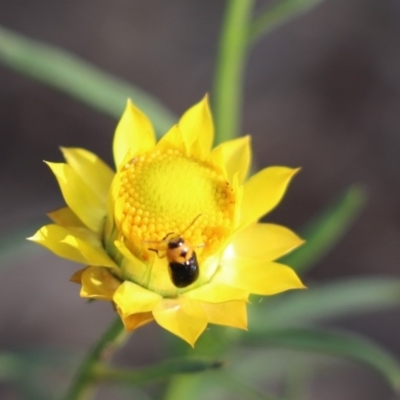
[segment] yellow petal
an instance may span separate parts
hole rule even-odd
[[[124,325],[126,330],[128,331],[132,331],[149,323],[153,321],[154,319],[151,312],[145,312],[143,313],[139,313],[131,315],[124,317],[121,316]]]
[[[263,295],[273,295],[291,289],[301,289],[305,287],[292,269],[284,265],[272,262],[267,262],[235,257],[231,258],[224,258],[221,263],[221,266],[214,279],[216,282],[220,282],[249,291],[251,293]]]
[[[233,237],[231,245],[228,247],[227,251],[233,251],[238,257],[252,258],[267,261],[271,261],[276,259],[291,251],[303,243],[305,242],[297,236],[297,235],[287,228],[279,225],[271,224],[257,223],[248,226],[240,231]]]
[[[208,96],[206,95],[202,100],[184,113],[179,122],[179,127],[181,130],[188,150],[190,155],[196,155],[200,158],[203,158],[207,156],[211,149],[214,138],[214,125],[209,105]]]
[[[140,280],[140,278],[146,276],[148,267],[145,263],[133,255],[123,242],[117,240],[113,242],[115,246],[119,252],[124,258],[120,261],[118,263],[120,266],[122,273],[126,276],[136,280]]]
[[[220,303],[235,300],[247,301],[248,297],[248,292],[244,290],[228,286],[222,283],[214,283],[212,282],[201,286],[197,288],[184,293],[184,296],[192,299],[204,302],[216,303]]]
[[[207,326],[207,316],[203,308],[199,302],[186,298],[182,297],[175,299],[164,299],[153,311],[154,318],[159,325],[186,341],[193,347],[197,339]]]
[[[28,239],[42,245],[60,257],[84,264],[89,264],[97,266],[116,267],[116,265],[113,260],[112,261],[103,248],[94,246],[73,235],[69,229],[53,224],[44,226],[31,237]]]
[[[85,268],[78,270],[70,277],[70,281],[77,284],[81,284],[82,276],[83,272],[89,268],[91,267],[85,267]]]
[[[101,235],[97,234],[86,227],[72,211],[69,207],[65,207],[54,211],[47,214],[58,226],[64,227],[68,229],[69,233],[84,241],[97,247],[102,247],[102,240]]]
[[[234,174],[238,174],[239,183],[242,183],[246,177],[248,173],[251,162],[251,155],[250,136],[246,136],[225,142],[216,147],[210,154],[210,158],[218,162],[218,158],[222,163],[223,161],[229,182],[232,182]]]
[[[153,259],[148,265],[148,272],[147,276],[143,276],[143,284],[149,287],[150,290],[160,291],[160,293],[169,297],[174,297],[178,295],[179,289],[173,284],[169,273],[168,262],[166,258],[160,258],[154,254],[155,257]]]
[[[247,314],[246,303],[243,301],[231,301],[223,303],[215,304],[206,303],[202,303],[202,306],[207,316],[208,322],[214,324],[235,327],[241,329],[247,330]]]
[[[81,240],[87,244],[91,245],[97,248],[103,249],[102,240],[102,239],[101,235],[97,234],[94,232],[85,227],[66,227],[66,228],[71,235]]]
[[[229,182],[229,183],[233,183],[232,182],[231,176],[228,177],[228,172],[227,172],[225,159],[224,148],[220,145],[213,149],[206,159],[206,162],[211,164],[213,166],[218,170],[219,169],[223,175]]]
[[[88,186],[92,188],[96,193],[106,201],[106,200],[114,174],[114,172],[95,154],[80,148],[61,148],[64,156],[67,162],[76,172]]]
[[[100,232],[103,226],[106,213],[106,208],[104,200],[100,197],[89,187],[86,184],[72,168],[71,166],[61,163],[53,163],[47,162],[47,163],[56,177],[65,200],[70,209],[75,213],[82,222],[92,230],[96,232]]]
[[[280,201],[284,194],[289,183],[292,178],[300,169],[292,169],[285,167],[271,167],[262,170],[250,178],[244,185],[243,196],[241,210],[241,225],[244,226],[256,221],[275,207]]]
[[[82,222],[76,215],[69,207],[64,207],[59,209],[58,209],[51,212],[47,213],[47,215],[52,221],[61,226],[68,227],[83,227],[85,226]]]
[[[80,295],[85,298],[91,298],[101,300],[106,300],[111,301],[116,290],[121,286],[121,282],[114,276],[109,272],[109,269],[101,267],[95,267],[91,266],[82,271],[81,278],[81,283],[82,285]]]
[[[116,129],[113,144],[113,151],[116,168],[118,169],[125,157],[126,153],[130,150],[135,155],[141,154],[153,148],[155,144],[155,134],[151,123],[147,116],[134,106],[130,99],[128,100],[127,105]]]
[[[148,290],[132,282],[125,281],[118,289],[115,293],[113,299],[120,311],[120,313],[124,318],[133,314],[152,311],[162,299],[162,297],[156,293]]]
[[[157,149],[161,150],[176,149],[185,154],[187,153],[186,145],[183,139],[182,133],[178,126],[179,125],[174,125],[159,141],[156,146]]]
[[[231,184],[232,189],[236,196],[236,201],[238,205],[241,205],[243,196],[243,185],[240,185],[239,182],[238,178],[238,174],[234,174]],[[241,207],[237,206],[235,209],[233,218],[234,226],[239,228],[240,230]]]

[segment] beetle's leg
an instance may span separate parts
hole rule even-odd
[[[148,248],[149,251],[152,251],[156,253],[159,258],[164,258],[166,257],[166,253],[164,250],[164,253],[160,255],[160,250],[158,249]]]

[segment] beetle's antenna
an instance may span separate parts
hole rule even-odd
[[[170,236],[174,234],[174,232],[170,232],[161,240],[164,241]]]
[[[180,235],[183,235],[183,233],[190,229],[202,214],[201,212],[199,215],[197,215],[187,228],[185,228],[183,232],[180,233]]]

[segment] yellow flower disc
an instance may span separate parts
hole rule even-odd
[[[122,216],[116,222],[126,240],[125,244],[133,251],[138,247],[149,248],[154,247],[154,243],[163,241],[166,236],[171,233],[182,236],[190,245],[199,249],[197,252],[203,257],[216,251],[231,232],[233,226],[236,201],[233,190],[222,173],[212,166],[184,155],[178,149],[156,150],[134,158],[122,167],[119,178],[120,186],[118,192],[117,199],[123,199],[123,207]]]

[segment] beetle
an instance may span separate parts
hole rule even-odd
[[[203,245],[196,246],[192,246],[189,242],[184,239],[183,235],[196,221],[201,215],[200,213],[182,233],[176,235],[174,232],[168,233],[160,242],[156,242],[161,246],[158,248],[149,248],[150,251],[155,251],[160,258],[167,257],[169,274],[172,282],[176,287],[181,288],[187,287],[198,279],[200,271],[196,253],[193,248],[196,247],[200,247]],[[165,254],[161,256],[159,254],[159,250],[164,250],[165,246]]]

